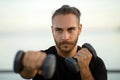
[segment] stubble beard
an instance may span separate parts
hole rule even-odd
[[[75,42],[65,41],[59,42],[54,39],[57,47],[61,52],[68,54],[73,50],[77,43],[78,39],[78,37],[73,41]]]

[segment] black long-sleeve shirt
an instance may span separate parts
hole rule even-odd
[[[52,78],[50,79],[46,79],[42,76],[38,74],[32,79],[35,80],[81,80],[80,72],[76,73],[71,72],[67,67],[64,60],[66,59],[58,55],[56,50],[55,46],[53,46],[48,49],[43,51],[46,52],[48,54],[54,54],[55,55],[57,60],[55,61],[57,61],[56,66],[55,72]],[[92,59],[89,66],[92,74],[95,80],[107,80],[107,71],[105,65],[103,61],[100,57],[95,57],[97,58],[92,58]],[[78,50],[79,50],[82,48],[78,46]]]

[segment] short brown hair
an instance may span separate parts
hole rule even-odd
[[[81,13],[78,9],[74,7],[70,7],[69,5],[63,5],[62,7],[56,10],[52,16],[52,21],[54,17],[61,14],[65,15],[66,14],[73,14],[77,17],[79,22],[80,22],[80,19]]]

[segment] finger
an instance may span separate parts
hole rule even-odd
[[[44,63],[45,60],[47,55],[44,53],[40,53],[40,58],[38,60],[37,67],[40,68],[41,68]]]
[[[32,51],[27,51],[24,56],[23,61],[23,65],[26,67],[28,67],[30,63],[30,53],[31,55]]]
[[[84,48],[85,54],[85,56],[86,54],[88,58],[91,58],[93,56],[91,52],[86,48]]]
[[[78,55],[82,55],[82,54],[86,56],[87,56],[91,55],[90,51],[86,48],[82,48],[79,52],[78,50]]]
[[[87,48],[82,48],[82,52],[83,51],[88,54],[91,53]]]
[[[41,55],[36,52],[32,53],[31,52],[30,59],[30,63],[32,64],[30,64],[33,69],[37,69],[37,63],[40,57],[40,56]]]
[[[43,75],[43,71],[42,70],[38,70],[38,74],[41,75]]]
[[[82,50],[79,50],[75,56],[80,56],[82,57],[86,54],[85,53],[84,49],[80,49]]]

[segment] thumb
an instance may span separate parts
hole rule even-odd
[[[42,70],[38,70],[38,74],[41,75],[43,75],[43,71]]]

